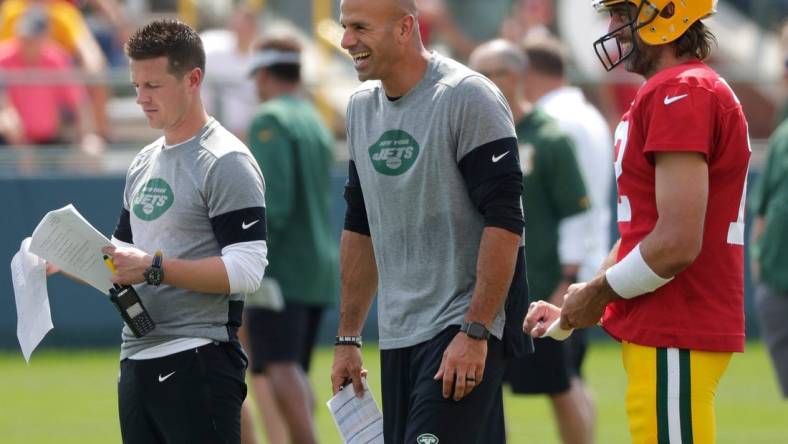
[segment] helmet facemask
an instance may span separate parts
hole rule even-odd
[[[597,56],[607,71],[610,71],[638,52],[638,30],[648,25],[658,17],[661,11],[657,6],[647,0],[642,0],[639,5],[633,17],[631,8],[627,8],[627,14],[629,19],[627,23],[609,32],[594,42],[594,49]],[[630,50],[624,53],[621,45],[615,35],[629,27],[630,35],[632,40]],[[615,51],[612,55],[608,49],[610,41],[615,44]],[[598,9],[609,7],[601,6],[602,2],[598,0],[593,3]],[[639,18],[646,16],[647,19],[639,22]],[[629,0],[622,3],[634,3]]]

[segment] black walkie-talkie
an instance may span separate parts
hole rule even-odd
[[[136,337],[143,337],[155,328],[155,324],[143,304],[139,296],[132,286],[114,284],[113,287],[109,290],[111,302],[115,305],[125,323]],[[114,273],[114,265],[108,256],[104,256],[104,260]]]
[[[136,337],[143,337],[155,328],[155,324],[143,304],[133,287],[129,286],[116,286],[110,290],[110,299],[116,307],[124,321]]]

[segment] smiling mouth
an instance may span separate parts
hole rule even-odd
[[[358,65],[371,56],[371,52],[367,51],[362,51],[364,52],[358,52],[350,55],[353,59],[355,65]]]

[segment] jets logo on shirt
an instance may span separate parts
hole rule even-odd
[[[170,185],[162,179],[156,178],[148,181],[142,188],[138,190],[132,201],[132,210],[136,217],[145,221],[151,221],[156,219],[165,213],[172,205],[174,200],[174,196]]]
[[[439,443],[439,439],[435,435],[428,433],[426,434],[422,434],[417,437],[417,443],[420,444],[437,444]]]
[[[369,155],[375,170],[384,175],[395,176],[403,174],[411,168],[419,155],[420,149],[418,142],[411,135],[404,131],[400,130],[390,130],[385,132],[369,149]]]

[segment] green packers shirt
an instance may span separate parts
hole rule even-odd
[[[562,278],[562,271],[558,253],[558,231],[560,219],[588,210],[589,201],[581,173],[575,157],[573,143],[560,129],[554,120],[541,110],[535,110],[516,123],[520,159],[524,185],[523,198],[525,222],[526,267],[529,285],[529,296],[532,301],[548,298]]]

